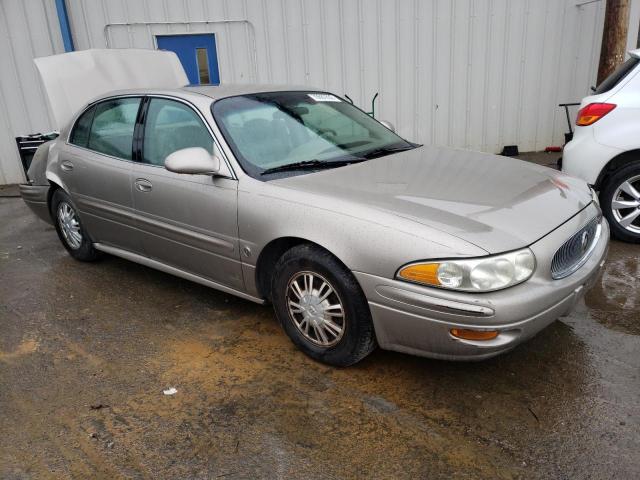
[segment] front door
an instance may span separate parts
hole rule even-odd
[[[185,35],[159,35],[156,37],[158,49],[172,51],[176,53],[181,62],[189,80],[190,84],[210,84],[217,85],[220,83],[217,57],[215,34],[187,34]]]
[[[238,290],[243,287],[239,250],[237,219],[237,181],[229,178],[218,178],[207,175],[174,174],[164,168],[164,160],[170,154],[181,149],[191,147],[201,147],[213,153],[213,138],[200,117],[190,106],[178,101],[164,98],[150,98],[146,111],[140,162],[135,164],[132,177],[134,204],[143,236],[143,248],[146,255],[167,264]]]

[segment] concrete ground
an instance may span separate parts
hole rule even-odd
[[[293,347],[276,322],[271,310],[111,256],[92,264],[77,263],[65,253],[53,229],[32,215],[19,198],[0,198],[0,479],[80,478],[470,478],[640,478],[640,246],[613,242],[603,277],[571,316],[555,323],[511,353],[480,363],[449,363],[378,350],[358,365],[338,370],[311,361]],[[162,394],[170,386],[178,390],[173,396]]]

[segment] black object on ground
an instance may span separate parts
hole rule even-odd
[[[58,134],[57,132],[51,132],[46,134],[38,133],[16,137],[16,141],[21,160],[25,174],[30,166],[33,156],[39,146],[46,142],[57,138]]]
[[[505,145],[502,150],[501,155],[511,157],[519,155],[518,145]]]

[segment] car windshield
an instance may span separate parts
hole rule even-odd
[[[213,104],[212,111],[217,123],[237,158],[246,172],[253,176],[276,173],[284,170],[301,171],[333,166],[328,163],[334,161],[336,166],[386,155],[398,151],[412,149],[415,145],[403,139],[351,104],[331,94],[318,92],[292,91],[249,94],[221,99]]]

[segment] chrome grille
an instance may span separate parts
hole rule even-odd
[[[601,216],[598,216],[593,219],[576,233],[559,248],[552,259],[551,268],[551,274],[552,278],[557,279],[563,278],[568,276],[580,268],[587,260],[591,254],[600,236],[601,230]]]

